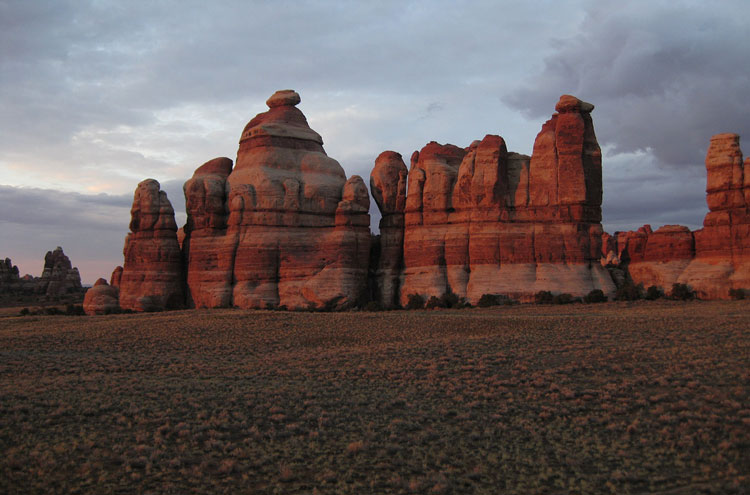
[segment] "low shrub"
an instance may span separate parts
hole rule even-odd
[[[571,294],[567,293],[560,293],[562,294],[554,295],[552,303],[558,305],[569,304],[577,301],[577,298],[574,298]]]
[[[441,307],[448,308],[456,308],[460,301],[459,297],[451,291],[445,293],[440,297],[440,301]]]
[[[443,307],[441,299],[435,296],[431,296],[428,300],[424,307],[427,309],[441,308]]]
[[[20,310],[20,315],[22,316],[26,316],[30,314],[31,313],[28,307],[24,307],[24,308]]]
[[[378,301],[370,301],[362,308],[366,311],[373,312],[381,311],[384,309]]]
[[[730,289],[729,291],[729,295],[731,299],[736,300],[744,300],[746,297],[746,293],[745,289],[738,288],[736,289]]]
[[[483,294],[477,304],[480,307],[486,307],[502,305],[509,305],[518,304],[515,300],[506,295],[500,294]]]
[[[540,291],[535,294],[534,298],[535,304],[552,304],[554,301],[554,297],[551,292],[547,291]]]
[[[682,300],[682,301],[694,299],[695,297],[695,292],[686,284],[679,283],[675,283],[672,287],[670,294],[670,298],[674,300]]]
[[[77,316],[85,315],[84,309],[83,309],[82,305],[67,304],[65,313],[66,315]]]
[[[650,300],[656,300],[664,297],[664,292],[660,287],[653,285],[648,287],[645,295],[645,299]]]
[[[589,303],[598,303],[605,302],[609,299],[607,297],[601,289],[594,289],[587,294],[584,298],[584,302]]]
[[[407,297],[407,303],[405,309],[412,310],[419,309],[423,309],[425,305],[424,297],[418,294],[409,294]]]
[[[638,300],[642,298],[643,288],[642,284],[635,285],[632,281],[628,279],[625,283],[618,288],[615,295],[615,300],[622,301],[633,301]]]

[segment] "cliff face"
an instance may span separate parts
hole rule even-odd
[[[653,232],[648,224],[636,231],[615,233],[619,259],[635,283],[641,283],[646,287],[653,285],[668,289],[675,283],[688,284],[701,298],[710,299],[728,298],[730,289],[750,289],[750,160],[743,161],[739,143],[739,136],[735,134],[720,134],[712,137],[706,158],[707,180],[707,203],[710,210],[704,220],[704,227],[694,232],[683,226],[671,225],[664,226]]]
[[[712,136],[706,159],[707,177],[707,203],[710,211],[704,219],[704,227],[694,232],[695,240],[695,257],[680,278],[682,282],[691,285],[703,298],[727,298],[729,289],[750,288],[750,159],[743,162],[739,142],[739,136],[735,134],[721,134]]]
[[[301,98],[295,91],[278,91],[267,100],[269,110],[254,117],[242,131],[236,161],[221,157],[202,164],[184,186],[188,223],[178,231],[170,202],[153,179],[140,183],[134,197],[130,235],[126,238],[124,267],[114,270],[110,284],[97,283],[100,305],[91,304],[92,313],[111,306],[118,291],[121,309],[146,310],[184,307],[301,308],[343,309],[363,302],[369,291],[384,308],[405,304],[412,293],[427,297],[453,293],[475,304],[483,294],[502,294],[528,301],[541,290],[582,296],[597,288],[611,296],[616,291],[612,278],[668,288],[674,283],[688,283],[704,298],[728,297],[729,288],[750,288],[750,159],[743,162],[737,134],[714,135],[706,158],[708,215],[701,230],[693,232],[682,226],[667,225],[654,231],[647,225],[635,232],[605,234],[601,226],[602,177],[601,156],[591,117],[593,105],[564,94],[535,139],[532,157],[510,152],[501,136],[489,135],[465,148],[431,142],[411,156],[409,170],[398,152],[387,151],[378,156],[370,177],[370,189],[381,213],[379,245],[370,268],[369,193],[360,176],[347,177],[339,163],[325,154],[322,140],[296,107]],[[0,264],[0,280],[14,276],[10,263]]]
[[[228,159],[218,159],[203,165],[185,185],[188,218],[183,245],[186,254],[189,303],[199,307],[237,306],[244,308],[260,308],[284,306],[289,308],[324,307],[339,309],[354,305],[365,294],[369,252],[369,196],[363,180],[357,175],[348,179],[339,163],[325,154],[320,136],[308,126],[306,118],[296,107],[301,98],[293,90],[278,91],[267,101],[268,111],[258,115],[248,123],[242,134],[235,167]]]
[[[608,273],[601,267],[601,155],[590,116],[593,106],[568,95],[561,97],[556,107],[557,113],[542,126],[531,157],[508,152],[504,140],[499,136],[489,135],[465,149],[433,142],[412,155],[405,209],[403,282],[400,291],[400,302],[405,303],[409,295],[438,296],[450,291],[475,303],[484,294],[508,294],[526,301],[542,290],[584,295],[596,288],[612,294],[614,286]],[[393,214],[381,207],[384,218]]]

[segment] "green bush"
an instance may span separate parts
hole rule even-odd
[[[411,310],[419,309],[423,309],[425,305],[424,297],[418,294],[409,294],[407,297],[406,309]]]
[[[746,294],[745,289],[738,288],[736,289],[730,289],[729,291],[729,295],[731,299],[736,300],[743,300],[746,298]]]
[[[24,308],[20,310],[20,315],[22,316],[26,316],[30,314],[31,313],[28,307],[24,307]]]
[[[483,294],[480,298],[477,304],[478,307],[488,307],[495,306],[500,304],[500,296],[497,294]]]
[[[695,293],[687,284],[675,283],[672,287],[670,294],[670,298],[674,300],[682,300],[682,301],[694,299],[695,297]]]
[[[536,304],[553,304],[554,297],[551,292],[547,291],[540,291],[535,294],[534,300]]]
[[[598,303],[605,302],[609,299],[607,297],[601,289],[594,289],[587,294],[584,298],[584,302],[589,303]]]
[[[648,287],[645,295],[645,299],[650,300],[656,300],[664,297],[664,293],[661,288],[654,285]]]

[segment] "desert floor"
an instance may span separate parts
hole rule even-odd
[[[311,313],[228,310],[204,310],[93,317],[61,316],[12,316],[12,310],[0,314],[0,493],[561,493],[746,493],[750,484],[750,302],[645,302],[589,305],[500,307],[485,309],[379,312]]]

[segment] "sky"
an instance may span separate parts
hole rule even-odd
[[[183,184],[198,166],[217,155],[235,158],[241,129],[256,114],[266,110],[265,101],[277,89],[295,89],[303,98],[299,107],[324,141],[327,154],[338,160],[348,174],[367,178],[378,154],[388,148],[406,157],[432,140],[464,146],[489,134],[501,134],[510,150],[530,155],[536,135],[561,94],[572,94],[595,105],[593,120],[603,155],[603,226],[610,232],[672,223],[700,229],[705,212],[705,154],[711,135],[727,131],[750,137],[750,74],[748,67],[750,4],[746,0],[698,1],[408,1],[349,2],[333,1],[218,1],[0,0],[0,257],[10,257],[22,272],[40,276],[45,252],[61,245],[88,284],[120,265],[134,188],[143,178],[157,178],[175,207],[178,225],[185,222]]]

